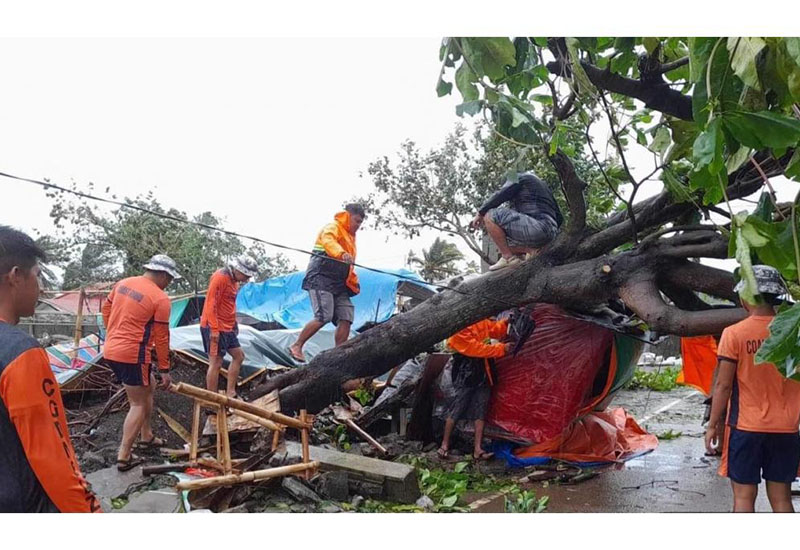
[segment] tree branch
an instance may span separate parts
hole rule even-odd
[[[685,311],[664,302],[655,283],[652,278],[643,278],[637,281],[633,281],[620,288],[620,296],[628,307],[632,309],[639,317],[647,323],[650,329],[663,333],[673,334],[683,336],[691,336],[713,334],[719,334],[724,328],[745,318],[747,313],[741,308],[716,309],[701,311]]]
[[[665,82],[645,82],[624,77],[607,69],[601,69],[585,61],[580,61],[581,65],[589,79],[597,88],[641,100],[647,108],[687,121],[693,120],[691,97],[683,94],[679,91],[672,88]],[[548,63],[546,67],[552,74],[563,75],[566,69],[563,57],[556,56],[556,61]]]
[[[734,277],[730,272],[687,260],[678,260],[658,272],[659,284],[664,283],[704,293],[736,303],[739,298],[733,290],[734,286]]]
[[[565,233],[571,238],[582,234],[586,226],[586,204],[583,192],[587,185],[577,174],[571,160],[559,149],[555,154],[549,157],[559,176],[570,213],[570,218]]]

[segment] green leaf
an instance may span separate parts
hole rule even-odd
[[[460,92],[463,98],[467,102],[477,100],[479,97],[477,86],[473,83],[478,81],[478,78],[466,62],[463,62],[457,70],[455,77],[456,85]]]
[[[712,173],[716,173],[715,167],[718,167],[722,162],[723,135],[720,129],[720,119],[715,117],[708,125],[705,131],[698,135],[694,142],[693,149],[693,155],[696,169],[699,169],[709,165]]]
[[[745,285],[739,292],[740,297],[745,301],[751,304],[756,304],[755,294],[758,294],[755,278],[752,267],[750,247],[742,229],[747,216],[746,212],[735,215],[733,220],[735,229],[736,252],[735,256],[739,266],[741,278],[745,281]]]
[[[689,53],[690,80],[697,83],[701,78],[705,76],[703,72],[707,63],[712,49],[718,39],[711,37],[689,37],[688,41]]]
[[[691,195],[688,189],[675,175],[671,169],[665,168],[662,172],[662,180],[667,190],[673,198],[675,202],[680,203],[690,201]]]
[[[727,41],[727,48],[731,57],[731,66],[735,74],[748,86],[757,90],[761,89],[756,66],[756,60],[758,55],[766,45],[765,41],[757,37],[729,37]]]
[[[800,37],[788,37],[783,39],[788,55],[792,58],[797,65],[800,65]]]
[[[756,207],[752,215],[752,216],[768,223],[772,222],[774,210],[773,204],[768,192],[764,191],[760,196]]]
[[[573,89],[581,96],[591,95],[592,96],[596,94],[596,89],[589,79],[580,63],[580,57],[578,49],[579,43],[577,39],[571,37],[566,39],[567,47],[572,62],[573,74]]]
[[[473,116],[479,113],[483,107],[484,101],[482,100],[475,100],[460,104],[456,106],[456,114],[460,117],[466,114]]]
[[[509,38],[503,37],[496,38],[485,38],[483,41],[486,50],[495,61],[500,64],[514,66],[516,65],[516,49],[513,43]]]
[[[458,495],[451,495],[446,497],[441,500],[441,505],[445,507],[451,507],[455,505],[458,500]]]
[[[534,94],[529,98],[532,100],[543,104],[553,106],[553,100],[551,95],[543,94]]]
[[[461,473],[465,471],[469,464],[468,462],[464,461],[460,462],[458,462],[454,467],[454,472],[457,473]]]
[[[800,328],[800,303],[795,303],[792,307],[777,314],[769,326],[770,335],[763,343],[756,354],[755,359],[756,363],[773,363],[785,376],[787,372],[786,362],[793,350],[797,347],[798,335]]]
[[[655,37],[643,37],[643,44],[648,54],[652,54],[655,49],[659,46],[660,42],[659,38]]]
[[[484,94],[485,92],[485,98],[488,103],[492,104],[496,103],[499,99],[500,98],[499,94],[495,91],[489,88],[486,88]]]
[[[747,240],[749,246],[755,248],[760,248],[765,246],[770,242],[771,232],[765,231],[763,225],[765,222],[751,216],[745,222],[741,227],[742,236]]]
[[[785,148],[795,146],[800,140],[800,121],[771,111],[764,111],[753,113],[738,111],[724,113],[723,120],[726,128],[740,143],[757,150],[768,148]]]
[[[741,167],[749,159],[751,151],[748,147],[740,146],[736,152],[729,156],[726,162],[726,170],[727,174],[731,174]]]
[[[672,142],[669,130],[666,127],[662,126],[656,130],[654,138],[649,148],[652,151],[662,156],[666,151]]]
[[[796,149],[793,154],[784,172],[787,177],[795,179],[800,180],[800,149]]]
[[[450,94],[452,89],[452,83],[449,83],[440,78],[437,83],[436,89],[438,97],[442,97],[442,96]]]
[[[684,157],[691,151],[693,143],[699,132],[697,123],[675,119],[670,119],[667,123],[671,130],[672,134],[672,142],[673,144],[665,158],[665,162],[669,163]]]

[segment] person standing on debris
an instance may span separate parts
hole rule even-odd
[[[350,298],[360,292],[359,282],[353,266],[356,256],[356,234],[366,216],[364,208],[359,204],[348,204],[343,211],[336,214],[333,222],[323,227],[319,234],[301,287],[309,292],[314,318],[305,325],[295,343],[289,347],[290,357],[299,362],[306,362],[302,349],[305,343],[327,323],[332,322],[336,325],[335,345],[339,346],[348,339],[354,316],[354,307]]]
[[[516,182],[509,180],[482,205],[470,224],[474,230],[484,225],[487,232],[499,250],[501,257],[497,262],[489,267],[492,272],[521,262],[519,255],[531,255],[554,239],[563,218],[552,192],[544,182],[531,172],[520,174]],[[511,208],[499,206],[508,200]]]
[[[449,363],[450,365],[454,394],[447,404],[447,408],[443,439],[437,455],[443,459],[448,458],[450,439],[456,422],[461,419],[473,420],[475,432],[473,457],[477,460],[487,460],[494,455],[483,450],[482,441],[486,415],[491,394],[491,387],[494,383],[493,360],[511,353],[514,343],[486,343],[493,339],[503,339],[507,337],[509,324],[507,320],[497,321],[486,319],[468,327],[451,336],[447,341],[447,345],[455,351]]]
[[[206,378],[206,386],[209,391],[217,392],[221,365],[226,353],[230,354],[232,359],[228,370],[226,396],[236,398],[236,389],[241,365],[245,359],[245,355],[238,340],[238,324],[236,320],[236,301],[240,284],[257,275],[258,267],[254,259],[244,253],[231,262],[228,266],[217,271],[211,276],[200,322],[200,329],[204,348],[209,358],[209,365]]]
[[[175,261],[165,255],[154,255],[144,267],[145,275],[130,277],[119,281],[114,287],[101,308],[106,334],[104,357],[120,383],[124,386],[130,406],[123,425],[122,440],[118,452],[117,467],[120,472],[129,470],[142,461],[132,451],[137,435],[140,439],[138,445],[144,448],[153,448],[163,446],[165,442],[153,434],[151,420],[156,379],[151,370],[151,349],[155,345],[162,389],[170,386],[169,328],[171,302],[164,290],[173,280],[180,278]]]
[[[70,438],[61,394],[46,353],[36,340],[16,327],[20,319],[34,314],[40,291],[39,281],[40,269],[38,262],[45,259],[45,254],[28,235],[7,226],[0,226],[0,450],[0,513],[73,512],[101,512],[100,505],[81,474]]]
[[[722,446],[722,461],[718,473],[731,479],[735,512],[753,512],[760,482],[765,479],[768,499],[774,512],[794,512],[791,497],[791,483],[796,478],[800,464],[800,383],[784,377],[773,364],[755,364],[755,355],[765,339],[769,338],[769,326],[775,317],[775,306],[781,303],[779,296],[789,293],[777,270],[766,265],[755,265],[753,269],[758,292],[754,304],[742,299],[742,304],[749,314],[747,318],[724,329],[718,348],[717,376],[713,392],[712,409],[705,437],[707,451],[713,455]],[[728,413],[724,436],[718,431],[727,407]],[[734,289],[741,294],[745,284],[741,280]]]

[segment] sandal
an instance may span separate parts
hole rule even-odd
[[[146,441],[142,440],[136,442],[135,446],[139,448],[152,448],[156,447],[158,448],[166,446],[166,441],[154,435],[151,439]]]
[[[130,470],[136,466],[142,464],[143,460],[139,457],[133,454],[132,453],[127,460],[117,459],[117,470],[120,472],[125,472]]]
[[[480,454],[477,455],[473,454],[473,459],[477,461],[485,461],[489,460],[494,457],[494,453],[485,451],[482,450]]]
[[[448,460],[449,458],[449,449],[445,449],[441,447],[437,450],[437,454],[440,459],[444,460]]]

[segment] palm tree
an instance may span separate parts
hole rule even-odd
[[[437,237],[429,249],[423,249],[421,258],[412,251],[409,252],[408,260],[408,264],[418,266],[420,275],[425,281],[432,282],[456,275],[461,271],[456,266],[456,262],[463,260],[464,256],[455,244],[441,239]]]

